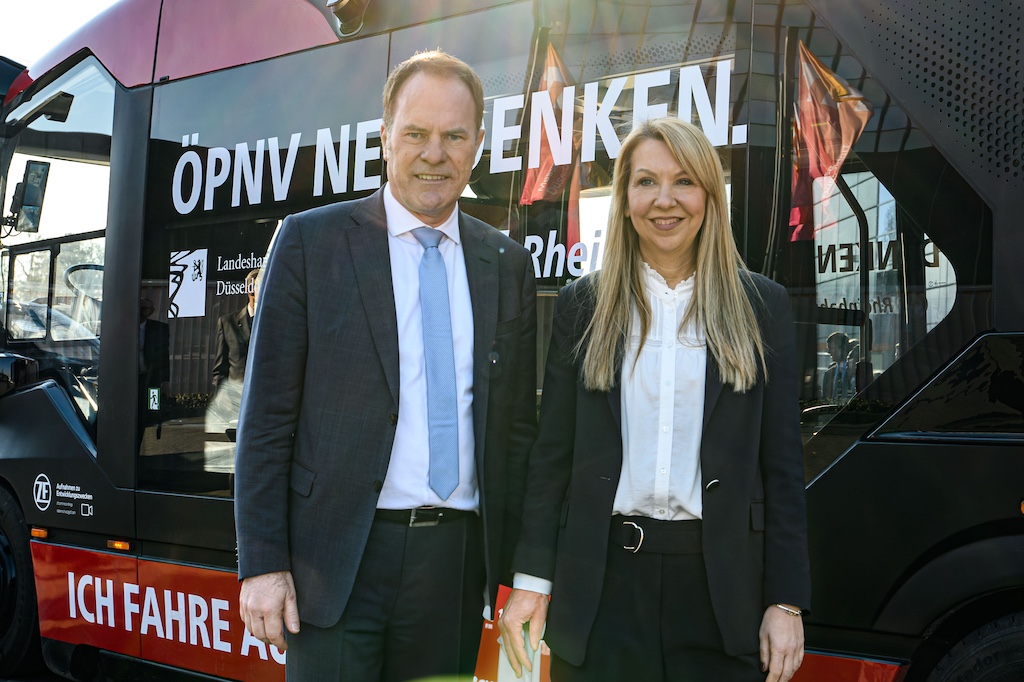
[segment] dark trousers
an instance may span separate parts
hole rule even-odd
[[[286,671],[288,681],[402,682],[427,676],[473,674],[481,633],[484,586],[483,551],[480,519],[473,517],[422,527],[375,519],[348,603],[340,621],[331,628],[317,628],[302,622],[299,635],[289,635]]]
[[[600,603],[588,641],[583,666],[571,665],[551,652],[551,682],[625,682],[636,680],[647,682],[764,682],[757,653],[736,657],[726,656],[710,598],[703,556],[698,547],[693,553],[661,553],[642,550],[634,553],[611,541]],[[681,522],[645,521],[656,530],[660,524]],[[556,608],[557,595],[552,595],[552,608]]]

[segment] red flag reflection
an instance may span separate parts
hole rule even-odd
[[[832,186],[849,151],[863,131],[873,112],[873,108],[863,95],[826,67],[801,42],[799,46],[798,89],[794,118],[792,202],[790,219],[791,241],[813,239],[815,226],[813,216],[814,199],[813,184],[815,179],[823,178],[822,196],[827,198],[833,194]]]
[[[571,245],[579,241],[579,184],[580,180],[579,157],[579,140],[572,130],[562,130],[560,135],[572,135],[572,163],[556,165],[550,145],[549,132],[542,121],[540,135],[540,163],[538,168],[529,168],[525,173],[520,205],[530,205],[537,201],[559,201],[567,184],[571,181],[567,222],[566,244]],[[540,92],[547,92],[553,107],[556,120],[562,120],[562,107],[574,107],[574,101],[563,101],[563,92],[573,81],[555,47],[548,43],[544,72],[540,85]]]

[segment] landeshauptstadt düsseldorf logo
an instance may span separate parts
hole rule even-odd
[[[47,476],[43,474],[39,474],[36,478],[34,484],[33,495],[35,504],[40,511],[46,511],[50,505],[52,497],[52,488],[49,480]]]

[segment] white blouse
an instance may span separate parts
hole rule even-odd
[[[702,483],[700,457],[704,404],[707,355],[706,337],[693,320],[681,329],[681,323],[693,296],[694,276],[670,289],[662,276],[645,264],[645,283],[651,317],[647,338],[641,351],[639,314],[634,311],[631,336],[627,339],[621,377],[621,415],[623,450],[623,463],[613,507],[614,514],[639,515],[661,520],[702,519]]]

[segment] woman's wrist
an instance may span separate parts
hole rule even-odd
[[[775,603],[771,605],[781,610],[791,616],[798,617],[802,616],[803,610],[798,607],[793,606],[779,603]]]

